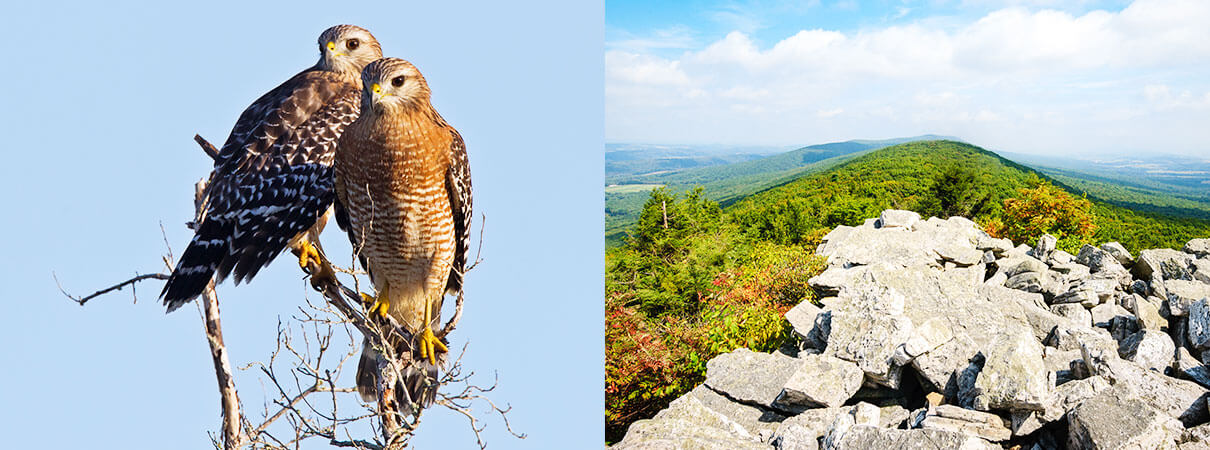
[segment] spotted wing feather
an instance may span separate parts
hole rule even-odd
[[[459,134],[450,127],[453,138],[451,145],[451,160],[445,183],[453,216],[454,236],[456,240],[455,253],[450,275],[447,284],[447,292],[454,295],[462,289],[463,274],[465,270],[470,244],[470,232],[472,217],[472,191],[469,164],[464,142]]]
[[[336,142],[344,128],[358,116],[360,104],[357,86],[328,72],[306,71],[292,78],[260,98],[244,111],[216,160],[211,183],[207,190],[207,208],[196,233],[161,294],[170,312],[199,295],[212,278],[218,283],[233,273],[237,282],[249,280],[283,250],[292,237],[310,228],[332,203],[333,194],[331,165]]]

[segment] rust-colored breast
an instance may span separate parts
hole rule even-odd
[[[377,289],[389,286],[391,304],[390,313],[410,328],[417,329],[421,326],[424,302],[433,302],[438,312],[453,260],[456,245],[452,212],[445,181],[450,162],[451,132],[425,114],[411,113],[364,117],[347,129],[335,161],[338,195],[347,212],[362,254],[367,257]]]

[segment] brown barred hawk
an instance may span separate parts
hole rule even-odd
[[[430,102],[430,90],[424,78],[410,62],[394,58],[383,58],[368,65],[363,71],[362,114],[341,136],[334,163],[337,197],[336,216],[368,271],[378,295],[370,310],[389,317],[407,332],[408,339],[396,339],[390,345],[405,365],[401,379],[406,397],[400,402],[417,412],[433,403],[437,389],[437,371],[445,362],[446,345],[431,330],[441,325],[440,314],[444,294],[460,292],[468,252],[472,202],[470,173],[462,136],[437,113]],[[358,389],[365,401],[375,401],[378,391],[378,352],[366,343],[358,371]]]
[[[338,137],[360,114],[361,68],[382,55],[378,41],[365,29],[350,25],[338,25],[325,30],[318,39],[321,55],[318,62],[257,99],[242,113],[218,155],[204,197],[204,211],[195,234],[161,293],[169,313],[201,294],[213,277],[217,284],[233,273],[236,282],[249,281],[289,244],[299,255],[303,267],[309,259],[319,260],[318,236],[327,220],[327,213],[334,198],[331,166]]]

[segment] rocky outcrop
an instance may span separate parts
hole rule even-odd
[[[888,211],[858,227],[838,227],[825,236],[816,253],[828,258],[827,269],[809,282],[825,300],[797,306],[785,314],[800,345],[769,355],[738,349],[709,361],[706,382],[651,419],[636,422],[616,448],[758,448],[801,449],[935,448],[1201,448],[1210,442],[1210,412],[1207,405],[1210,370],[1203,359],[1210,358],[1210,240],[1193,240],[1181,250],[1142,250],[1135,256],[1117,243],[1083,247],[1075,256],[1057,248],[1059,240],[1047,235],[1032,247],[990,237],[966,218],[924,219],[908,211]]]

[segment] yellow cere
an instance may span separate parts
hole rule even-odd
[[[330,51],[334,51],[336,46],[334,42],[331,41],[327,43],[327,47],[329,50]]]
[[[380,85],[376,83],[373,83],[371,87],[373,93],[376,94],[381,94],[382,90]]]

